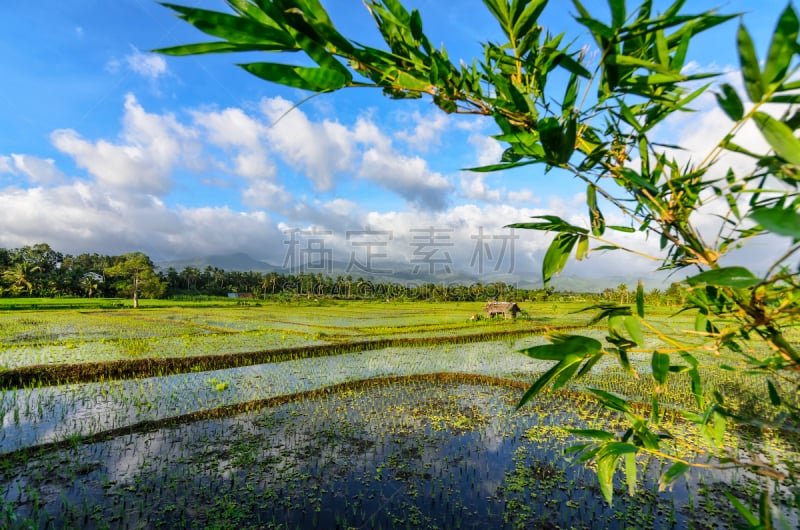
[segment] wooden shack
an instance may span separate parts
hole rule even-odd
[[[510,302],[488,301],[484,310],[488,318],[492,318],[501,315],[505,318],[516,318],[517,314],[522,311],[516,303]]]

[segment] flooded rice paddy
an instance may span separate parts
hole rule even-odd
[[[491,528],[720,528],[740,523],[729,510],[719,510],[722,477],[695,473],[690,480],[703,485],[697,497],[690,496],[685,483],[679,483],[669,492],[658,492],[655,478],[661,464],[658,460],[642,461],[645,470],[637,493],[630,498],[621,489],[612,507],[603,502],[593,474],[581,465],[569,465],[561,452],[575,441],[565,428],[586,428],[615,421],[602,411],[566,395],[549,397],[514,413],[520,390],[507,383],[419,377],[357,383],[224,418],[163,427],[45,452],[29,460],[3,466],[0,485],[4,507],[1,520],[4,528],[27,521],[40,528]],[[756,489],[758,485],[742,475],[742,487]]]
[[[514,408],[525,387],[551,365],[525,357],[518,350],[544,342],[544,337],[509,335],[505,340],[461,340],[477,331],[525,331],[525,326],[577,324],[577,317],[558,314],[515,322],[473,322],[469,317],[479,309],[473,304],[388,306],[355,304],[287,311],[283,308],[161,309],[137,313],[105,311],[94,314],[72,311],[0,313],[0,359],[9,368],[107,360],[217,354],[249,350],[350,343],[370,337],[437,337],[437,344],[384,347],[320,357],[301,357],[250,366],[140,378],[55,385],[32,384],[4,390],[0,396],[0,528],[655,528],[732,528],[743,523],[724,497],[728,491],[751,507],[764,482],[743,471],[695,471],[666,491],[658,491],[657,478],[667,464],[654,456],[639,461],[636,493],[629,497],[621,469],[616,477],[614,505],[605,504],[592,469],[569,462],[564,450],[579,441],[568,428],[624,430],[624,426],[583,391],[589,386],[640,400],[654,392],[647,351],[630,355],[639,380],[624,375],[611,357],[598,363],[587,377],[565,391],[544,395],[518,412]],[[758,457],[797,477],[800,460],[799,440],[764,431],[730,431],[724,442],[743,458]],[[677,440],[690,437],[669,406],[690,406],[694,398],[686,374],[673,374],[663,390],[665,407],[661,427]],[[800,488],[794,481],[770,485],[776,518],[791,529],[799,524]],[[756,406],[752,378],[725,369],[712,375],[746,406]],[[705,453],[685,452],[680,457],[707,462]],[[582,330],[602,340],[603,330]]]

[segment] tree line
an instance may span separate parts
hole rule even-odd
[[[630,290],[626,284],[606,289],[601,293],[576,293],[556,292],[553,287],[542,289],[526,289],[514,284],[501,282],[449,283],[420,282],[403,284],[389,281],[376,282],[350,275],[329,276],[318,273],[287,274],[278,272],[236,271],[210,266],[203,267],[185,266],[181,271],[173,267],[158,268],[147,254],[136,252],[119,255],[106,255],[97,253],[67,254],[55,251],[46,242],[12,249],[0,248],[0,294],[4,297],[73,297],[106,298],[130,297],[135,298],[168,298],[186,296],[228,296],[230,292],[243,297],[259,299],[274,298],[407,299],[446,301],[479,301],[491,299],[568,301],[577,298],[583,301],[610,301],[625,303],[630,301]],[[651,304],[674,304],[680,301],[681,289],[675,284],[665,291],[654,289],[646,294]]]

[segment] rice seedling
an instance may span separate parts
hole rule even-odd
[[[579,526],[590,520],[596,528],[618,528],[643,524],[654,528],[738,524],[733,514],[716,511],[707,499],[722,496],[720,478],[712,473],[695,475],[690,480],[714,486],[699,489],[699,499],[689,499],[687,484],[677,484],[671,492],[655,491],[656,466],[642,475],[640,492],[610,507],[598,497],[594,480],[582,466],[570,466],[555,456],[573,441],[562,427],[586,427],[589,421],[556,411],[546,396],[518,413],[508,413],[521,385],[496,379],[442,374],[434,376],[358,381],[282,399],[250,410],[174,424],[166,423],[130,433],[92,439],[73,446],[54,447],[0,472],[3,524],[11,524],[10,514],[38,526],[49,517],[56,526],[83,524],[83,518],[109,521],[112,529],[124,526],[219,527],[232,524],[254,526],[269,523],[281,528],[306,527],[336,520],[343,526],[398,527],[451,527],[471,525],[511,528],[542,525]],[[597,421],[615,421],[598,408],[587,415]],[[47,466],[61,466],[64,470],[55,476],[45,473]],[[778,506],[788,508],[789,497],[776,494]],[[579,395],[572,393],[559,397],[566,405]]]
[[[94,311],[88,320],[57,311],[12,318],[0,313],[0,358],[15,371],[29,370],[25,384],[8,386],[0,395],[0,527],[64,525],[124,527],[126,523],[144,526],[203,527],[248,526],[303,527],[337,519],[344,526],[466,526],[477,524],[510,528],[533,525],[580,526],[581,521],[600,521],[599,527],[618,528],[640,524],[656,527],[738,523],[734,516],[713,511],[726,490],[722,483],[747,484],[753,477],[698,474],[694,479],[707,481],[698,498],[689,498],[686,484],[675,484],[672,492],[658,492],[659,461],[641,461],[638,494],[611,509],[600,502],[594,476],[581,466],[566,466],[557,454],[576,440],[565,428],[614,429],[616,421],[586,396],[586,386],[644,400],[656,390],[650,376],[631,382],[614,361],[600,360],[586,379],[516,414],[512,409],[520,390],[549,367],[516,352],[543,342],[532,322],[468,322],[475,304],[459,304],[450,312],[436,306],[421,316],[422,303],[399,307],[399,315],[376,304],[357,304],[284,311],[269,303],[261,307],[158,308],[141,315]],[[746,454],[772,459],[774,466],[797,473],[798,441],[781,433],[731,433],[724,443]],[[752,407],[753,380],[719,366],[718,382],[737,389],[738,407]],[[796,523],[800,504],[793,486],[774,489],[775,504],[790,524]],[[694,399],[686,381],[677,373],[660,389],[676,407]],[[679,440],[683,420],[668,409],[662,412],[662,427]],[[70,372],[58,372],[58,359],[67,359],[86,382],[64,384]],[[641,374],[649,373],[649,355],[632,353],[631,364]],[[119,371],[119,363],[146,367],[140,373]],[[61,466],[68,470],[51,480],[45,471]],[[50,336],[31,334],[32,320]],[[31,356],[48,366],[27,369]],[[227,364],[213,371],[215,358]],[[127,344],[129,360],[119,360]],[[169,363],[185,362],[177,372]],[[706,458],[703,454],[686,454],[686,458]]]

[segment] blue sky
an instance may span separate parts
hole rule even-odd
[[[391,235],[377,251],[385,261],[412,263],[420,249],[414,238],[425,228],[444,238],[438,256],[450,255],[454,268],[475,270],[476,244],[485,243],[496,261],[507,232],[502,225],[551,212],[578,220],[584,213],[582,185],[539,168],[487,175],[462,172],[462,168],[496,161],[503,148],[488,137],[496,131],[489,119],[446,116],[426,101],[387,101],[376,91],[358,89],[316,97],[278,120],[287,109],[308,94],[265,83],[234,66],[244,58],[228,55],[177,58],[154,55],[147,50],[208,39],[152,0],[45,0],[17,3],[0,18],[0,173],[0,246],[9,248],[45,241],[62,252],[120,253],[141,250],[158,260],[241,251],[278,265],[286,259],[292,230],[318,234],[337,262],[353,257],[355,232],[371,230]],[[469,60],[480,52],[479,41],[501,37],[479,0],[406,2],[420,9],[428,36],[446,45],[451,57]],[[687,12],[719,6],[723,12],[743,12],[762,56],[777,16],[786,3],[782,0],[712,2],[689,0]],[[696,42],[689,55],[695,65],[725,70],[736,83],[735,22],[731,22]],[[364,6],[357,0],[323,2],[345,35],[375,45],[379,36]],[[525,232],[515,243],[515,266],[524,271],[538,270],[548,238]],[[551,0],[541,22],[549,28],[586,39],[572,20],[572,2]],[[662,132],[666,136],[690,141],[697,122],[716,128],[713,98],[706,99],[691,122],[678,120]],[[590,266],[570,268],[574,274],[600,275],[619,272],[620,257],[597,255]],[[224,10],[222,0],[184,1],[188,4]],[[624,263],[636,274],[655,268],[651,262],[630,263]],[[606,13],[605,2],[586,1],[591,11]]]

